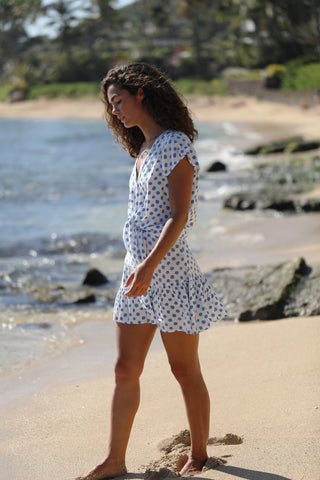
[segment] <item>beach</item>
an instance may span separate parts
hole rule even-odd
[[[244,479],[253,480],[319,480],[320,476],[320,351],[319,346],[320,316],[288,318],[274,321],[240,323],[224,322],[201,335],[200,356],[212,403],[209,454],[213,459],[206,470],[196,477],[214,480]],[[1,391],[1,432],[0,441],[1,477],[13,480],[71,479],[86,472],[102,459],[107,445],[110,404],[113,386],[112,367],[114,348],[105,349],[104,338],[108,338],[108,346],[114,344],[112,323],[107,321],[107,314],[87,310],[94,318],[90,325],[80,322],[75,329],[76,340],[74,346],[23,371],[0,379]],[[143,479],[146,472],[168,467],[168,461],[178,461],[180,454],[179,435],[187,426],[182,398],[178,386],[172,376],[158,335],[154,341],[141,381],[142,393],[141,406],[135,421],[127,457],[128,474],[123,479]],[[210,231],[205,235],[204,248],[195,254],[203,271],[217,267],[272,263],[302,256],[311,266],[320,264],[319,240],[320,236],[320,222],[317,214],[264,218],[258,221],[244,215],[221,236],[214,240],[214,254],[210,256]],[[320,106],[307,108],[264,102],[250,97],[190,97],[187,102],[195,118],[202,121],[240,123],[244,129],[247,124],[268,139],[274,139],[300,135],[308,139],[318,138],[320,130]],[[0,118],[83,118],[102,119],[103,112],[100,100],[86,99],[37,100],[13,104],[0,104]],[[174,439],[171,455],[163,455],[158,446],[166,439]],[[153,474],[155,479],[164,478],[164,471]],[[45,314],[39,314],[39,322],[46,322]],[[209,467],[220,462],[215,469]]]

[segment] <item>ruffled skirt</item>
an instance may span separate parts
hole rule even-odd
[[[140,324],[147,323],[156,324],[162,332],[171,332],[182,331],[189,334],[195,334],[207,329],[214,323],[219,321],[228,314],[213,288],[201,272],[185,240],[181,237],[160,263],[154,273],[151,284],[145,295],[138,297],[128,297],[124,295],[128,289],[123,288],[127,279],[134,268],[145,256],[148,252],[143,252],[142,258],[127,251],[121,284],[115,301],[114,312],[114,320],[121,323],[132,324]],[[145,248],[149,251],[146,239]],[[152,249],[153,240],[148,246]]]

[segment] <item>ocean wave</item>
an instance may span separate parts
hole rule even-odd
[[[70,235],[56,235],[54,232],[50,237],[21,240],[10,245],[0,245],[0,257],[7,258],[12,257],[29,256],[58,255],[72,253],[83,253],[87,254],[94,253],[120,253],[123,249],[122,239],[99,233],[81,233]]]

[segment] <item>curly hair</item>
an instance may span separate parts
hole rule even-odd
[[[161,71],[154,67],[145,63],[130,63],[132,64],[117,66],[111,69],[102,81],[101,86],[102,100],[105,106],[105,117],[108,127],[112,129],[117,142],[121,144],[129,153],[135,159],[138,155],[142,144],[145,139],[142,131],[136,126],[127,129],[121,122],[116,115],[112,115],[112,105],[109,103],[107,93],[109,86],[116,85],[123,89],[127,90],[131,95],[136,95],[139,88],[142,88],[144,93],[143,103],[149,113],[162,128],[181,131],[187,135],[192,142],[197,138],[199,132],[195,129],[194,124],[187,107],[168,79]]]

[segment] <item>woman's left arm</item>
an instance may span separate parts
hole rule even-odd
[[[168,177],[168,184],[171,215],[165,224],[158,240],[150,253],[143,262],[136,267],[130,275],[125,285],[127,288],[130,284],[130,288],[125,295],[134,297],[144,295],[148,289],[150,285],[154,271],[160,262],[177,241],[188,219],[189,208],[192,191],[194,168],[189,162],[186,155],[174,168]]]

